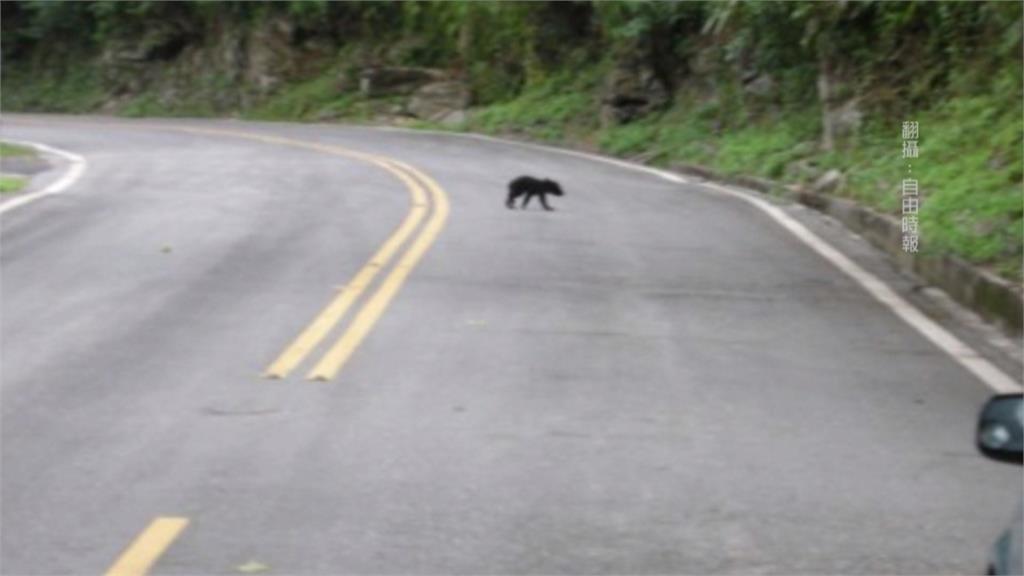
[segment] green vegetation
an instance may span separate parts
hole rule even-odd
[[[69,63],[57,68],[45,66],[39,71],[23,69],[8,71],[9,66],[4,66],[2,106],[8,110],[44,110],[49,112],[76,113],[92,112],[102,105],[106,97],[91,66],[80,66]]]
[[[787,116],[769,120],[765,119],[724,131],[717,131],[715,120],[699,113],[691,113],[686,106],[677,106],[665,113],[636,122],[603,130],[599,133],[599,143],[602,150],[615,155],[642,157],[653,163],[664,166],[682,163],[706,165],[724,173],[753,175],[780,179],[789,163],[806,157],[815,150],[819,116],[813,111],[795,112]]]
[[[162,101],[154,94],[141,94],[126,102],[119,110],[120,115],[128,117],[210,117],[216,115],[216,110],[209,102],[197,101],[193,99],[186,99],[169,102]]]
[[[0,157],[34,156],[36,155],[36,151],[34,149],[27,147],[6,142],[0,142]]]
[[[37,152],[32,148],[7,142],[0,142],[0,158],[29,158],[37,156]],[[19,176],[4,174],[0,174],[0,194],[6,194],[18,192],[27,184],[27,179]]]
[[[359,119],[365,118],[368,114],[365,104],[356,94],[339,95],[337,75],[329,72],[309,80],[286,86],[256,107],[245,112],[245,117],[260,120],[321,120],[338,118]]]
[[[26,182],[25,178],[4,175],[0,175],[0,194],[14,193],[20,191],[25,186]]]
[[[912,165],[921,187],[922,250],[956,254],[1020,282],[1024,252],[1022,194],[1024,69],[1021,58],[1024,6],[1008,2],[328,2],[314,0],[265,3],[156,1],[127,2],[2,2],[3,110],[78,112],[105,110],[129,116],[239,116],[251,119],[368,122],[390,119],[423,128],[480,131],[585,147],[660,165],[699,164],[729,174],[746,174],[809,186],[830,168],[842,171],[845,183],[834,193],[896,215],[907,162],[901,158],[900,124],[906,119],[920,122],[920,156]],[[408,96],[369,97],[360,90],[359,71],[378,66],[433,68],[462,81],[472,95],[472,107],[464,122],[446,125],[409,117]],[[828,138],[839,107],[849,105],[862,120]],[[636,112],[617,116],[609,102],[649,98]]]
[[[924,237],[932,240],[931,251],[950,251],[960,254],[973,261],[995,263],[999,271],[1008,276],[1019,277],[1024,236],[1022,232],[1021,161],[1023,155],[1021,108],[994,95],[986,95],[953,100],[937,107],[921,117],[922,135],[922,158],[914,165],[921,167],[915,173],[924,192],[921,217]]]
[[[563,141],[574,133],[583,133],[597,129],[598,102],[592,93],[600,78],[598,70],[592,69],[574,73],[564,73],[546,79],[530,86],[516,99],[494,104],[478,111],[464,128],[489,133],[517,134],[552,142]]]

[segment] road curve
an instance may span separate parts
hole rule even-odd
[[[984,462],[972,449],[973,418],[990,391],[981,382],[776,223],[742,201],[613,165],[495,142],[358,128],[210,121],[129,121],[91,118],[6,116],[1,136],[43,143],[82,155],[89,166],[70,191],[4,213],[0,235],[2,274],[1,568],[4,574],[95,574],[153,551],[152,574],[220,574],[259,569],[278,574],[683,573],[971,573],[982,569],[987,548],[1012,513],[1020,487],[1020,469]],[[417,207],[416,186],[424,194],[423,217],[335,326],[283,379],[265,379],[268,367],[359,275]],[[347,333],[397,269],[406,270],[337,375],[318,383],[305,379],[320,358]],[[504,184],[521,173],[555,178],[566,191],[555,212],[506,210]],[[451,206],[411,267],[400,268],[442,206],[432,182]]]

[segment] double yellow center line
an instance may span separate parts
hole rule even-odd
[[[284,379],[320,345],[353,305],[372,284],[380,271],[385,269],[401,248],[419,228],[418,233],[378,288],[358,312],[349,326],[307,375],[308,380],[328,381],[335,377],[375,325],[412,271],[442,231],[449,213],[449,204],[444,190],[430,177],[412,166],[391,158],[348,149],[338,146],[264,134],[215,128],[153,124],[111,124],[103,123],[102,127],[160,130],[238,138],[317,151],[367,163],[386,170],[404,184],[410,195],[410,209],[403,221],[372,257],[263,373],[264,378]],[[94,127],[94,122],[67,122]],[[43,123],[28,119],[17,119],[29,123]],[[429,213],[427,223],[420,226]]]
[[[346,330],[307,375],[308,380],[328,381],[336,376],[382,315],[409,275],[442,231],[449,214],[449,204],[444,190],[430,177],[412,166],[388,157],[360,152],[337,146],[262,134],[219,129],[175,126],[162,128],[191,133],[237,137],[269,143],[318,151],[374,165],[387,171],[404,184],[410,195],[410,209],[403,221],[371,258],[263,373],[264,378],[284,379],[316,349],[391,260],[418,228],[419,232],[374,294],[365,303]],[[429,218],[424,226],[420,225],[429,212]]]
[[[325,381],[333,379],[339,372],[382,315],[409,275],[441,232],[449,214],[449,204],[443,189],[432,179],[413,167],[397,161],[375,158],[370,161],[391,173],[404,183],[410,192],[411,204],[410,210],[400,225],[355,276],[263,373],[267,378],[285,378],[321,343],[371,284],[381,270],[385,269],[407,239],[419,228],[419,232],[372,296],[367,300],[344,332],[307,375],[307,379]],[[425,225],[419,226],[432,207],[432,211]]]

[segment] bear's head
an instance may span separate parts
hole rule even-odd
[[[563,191],[558,183],[554,181],[549,179],[545,179],[544,184],[548,192],[559,197],[564,195]]]

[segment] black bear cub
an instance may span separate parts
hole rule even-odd
[[[549,179],[539,179],[528,176],[520,176],[509,183],[509,190],[506,205],[509,209],[514,209],[516,198],[526,195],[521,206],[524,210],[532,197],[537,196],[544,209],[549,211],[554,210],[548,204],[545,197],[549,193],[556,196],[563,196],[563,191],[557,182]]]

